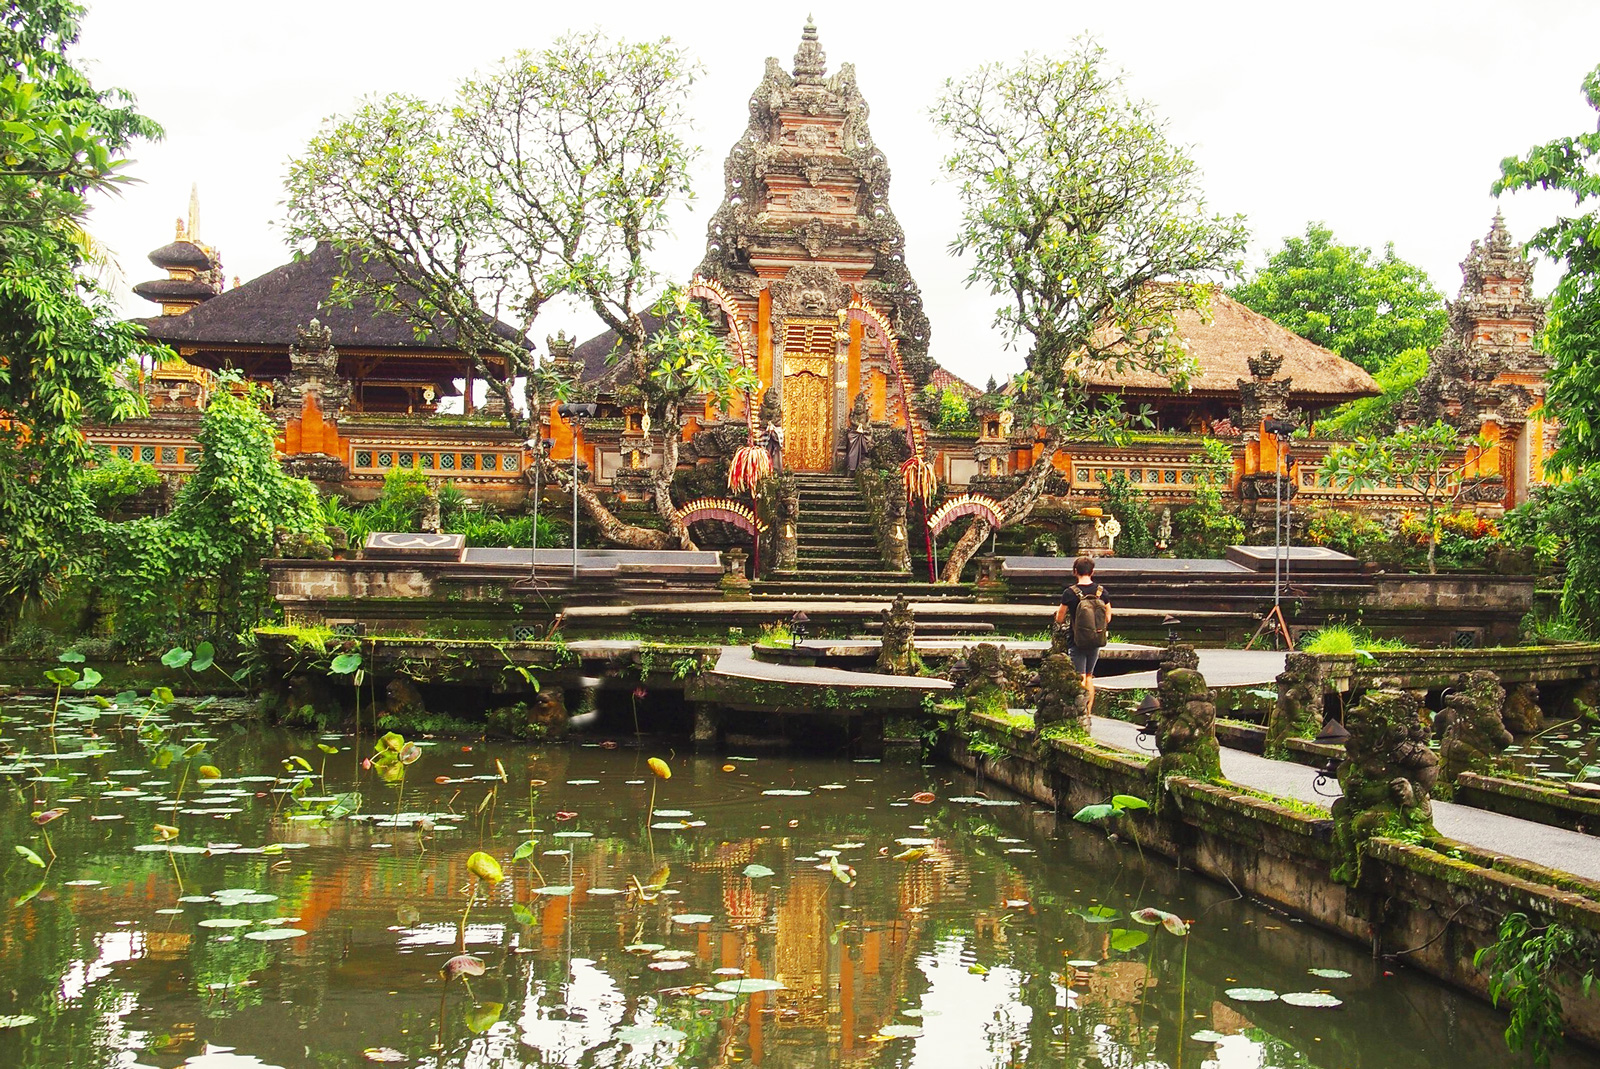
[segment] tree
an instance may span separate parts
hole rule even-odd
[[[1542,347],[1552,357],[1546,399],[1552,415],[1560,422],[1559,444],[1552,463],[1578,469],[1600,459],[1600,346],[1600,209],[1600,132],[1599,128],[1530,148],[1524,157],[1508,157],[1501,162],[1501,177],[1492,184],[1492,193],[1534,188],[1563,190],[1573,195],[1576,208],[1591,207],[1589,211],[1561,217],[1536,233],[1528,244],[1565,264],[1565,272],[1551,296]],[[1600,113],[1600,69],[1599,65],[1585,76],[1581,87],[1588,104]]]
[[[674,199],[689,194],[686,98],[697,67],[667,40],[634,44],[590,32],[567,35],[540,52],[521,52],[459,86],[452,100],[436,104],[400,94],[373,101],[326,125],[289,169],[288,190],[291,237],[334,243],[346,257],[339,288],[407,316],[420,332],[444,330],[504,401],[509,426],[526,435],[552,396],[564,397],[574,388],[536,364],[526,340],[541,310],[556,297],[574,296],[592,308],[619,339],[614,357],[628,361],[631,383],[650,408],[664,460],[655,476],[656,504],[668,533],[623,525],[587,485],[573,487],[609,539],[638,547],[689,542],[672,506],[670,487],[689,394],[700,389],[728,402],[744,385],[739,369],[679,299],[656,305],[665,329],[652,341],[642,314],[660,299],[663,281],[649,259]],[[546,460],[548,479],[570,482],[569,471]],[[512,397],[516,379],[522,379],[526,415]],[[684,359],[668,370],[662,361],[669,352]]]
[[[22,603],[46,595],[76,568],[74,534],[82,530],[87,506],[73,485],[76,473],[91,455],[79,428],[85,421],[112,422],[143,411],[143,399],[126,384],[143,332],[120,320],[99,286],[86,274],[93,248],[83,227],[90,193],[113,189],[123,180],[124,153],[136,139],[160,137],[160,127],[134,110],[132,98],[120,90],[97,91],[66,56],[77,36],[83,8],[69,0],[7,4],[0,26],[0,166],[0,601],[9,607],[3,618],[14,621]]]
[[[1363,436],[1329,451],[1318,473],[1324,484],[1342,486],[1351,491],[1378,488],[1406,489],[1421,495],[1425,504],[1428,541],[1427,563],[1430,575],[1436,572],[1436,553],[1441,531],[1439,509],[1471,498],[1472,492],[1484,479],[1464,474],[1470,458],[1462,453],[1465,446],[1475,443],[1481,451],[1491,443],[1480,441],[1469,443],[1451,425],[1438,420],[1430,426],[1405,428],[1385,436]]]
[[[1304,237],[1290,237],[1247,282],[1235,288],[1231,295],[1249,308],[1376,374],[1397,356],[1410,349],[1429,349],[1439,343],[1448,320],[1443,297],[1434,287],[1424,270],[1397,257],[1391,242],[1376,259],[1371,249],[1337,243],[1331,230],[1319,222],[1308,223]]]
[[[1209,216],[1202,205],[1196,165],[1166,139],[1164,126],[1147,105],[1124,96],[1120,75],[1106,70],[1104,50],[1082,40],[1066,57],[1029,56],[1011,64],[990,64],[946,84],[931,119],[954,143],[943,165],[963,204],[962,221],[950,251],[973,258],[966,282],[1008,299],[996,312],[996,322],[1015,340],[1027,338],[1026,370],[1011,383],[1018,420],[1041,428],[1043,451],[1018,489],[999,505],[1006,526],[1025,521],[1043,492],[1059,445],[1068,434],[1115,435],[1124,418],[1114,397],[1097,409],[1087,403],[1081,379],[1087,370],[1151,369],[1182,383],[1189,365],[1173,325],[1176,312],[1204,305],[1214,275],[1236,271],[1247,234],[1242,217]],[[942,578],[953,583],[993,528],[976,519],[952,550]]]
[[[284,473],[274,445],[278,429],[265,410],[266,396],[257,386],[235,393],[236,380],[225,376],[207,404],[196,437],[202,457],[166,516],[90,525],[96,547],[96,568],[90,578],[116,605],[118,634],[125,642],[152,648],[207,639],[221,645],[260,622],[273,609],[260,559],[272,555],[281,537],[323,544],[322,509],[314,485]]]

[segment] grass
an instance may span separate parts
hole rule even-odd
[[[1395,639],[1377,638],[1364,631],[1339,625],[1328,625],[1304,637],[1299,647],[1301,652],[1317,654],[1348,655],[1361,651],[1394,651],[1407,650],[1411,648],[1402,641]]]
[[[790,647],[794,645],[794,637],[788,626],[783,624],[778,624],[768,627],[764,626],[754,645],[765,647]]]

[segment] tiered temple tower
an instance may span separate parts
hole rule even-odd
[[[708,227],[708,249],[698,273],[720,283],[732,294],[755,341],[761,382],[782,399],[786,465],[803,470],[829,470],[846,427],[846,415],[857,392],[865,392],[875,419],[902,418],[891,369],[880,347],[855,324],[842,327],[840,313],[857,291],[894,326],[904,366],[919,387],[933,371],[927,353],[930,330],[916,283],[904,263],[904,234],[888,205],[889,166],[867,130],[868,107],[856,84],[854,66],[846,63],[830,78],[815,26],[808,20],[790,73],[769,57],[764,78],[750,98],[750,125],[727,157],[725,198]]]
[[[1544,481],[1543,462],[1553,447],[1554,428],[1542,415],[1550,357],[1534,348],[1533,339],[1545,325],[1546,303],[1532,294],[1533,264],[1510,235],[1498,211],[1485,240],[1474,241],[1462,266],[1463,280],[1457,299],[1449,304],[1450,325],[1445,338],[1430,354],[1430,367],[1404,417],[1407,423],[1428,424],[1441,419],[1470,435],[1483,434],[1496,443],[1505,484],[1505,505],[1509,508],[1525,500],[1529,488]]]

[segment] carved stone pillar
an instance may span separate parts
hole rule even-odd
[[[786,472],[778,476],[776,520],[773,526],[772,539],[773,543],[774,571],[781,573],[794,573],[798,567],[797,527],[800,504],[798,490],[792,474]]]
[[[1354,885],[1360,877],[1360,847],[1370,838],[1404,832],[1437,835],[1432,819],[1431,796],[1439,771],[1437,757],[1429,746],[1429,729],[1421,717],[1418,697],[1394,687],[1369,690],[1346,715],[1345,760],[1339,765],[1338,776],[1343,795],[1332,803],[1336,842],[1343,856],[1331,871],[1334,880]]]
[[[1153,788],[1159,801],[1167,776],[1178,775],[1204,781],[1221,779],[1220,751],[1215,728],[1216,708],[1205,678],[1199,671],[1191,668],[1172,668],[1163,674],[1158,685],[1157,742],[1159,756],[1148,766]]]

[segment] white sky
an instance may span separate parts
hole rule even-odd
[[[871,130],[894,170],[890,201],[907,235],[907,263],[919,282],[933,327],[933,356],[976,383],[1021,369],[1021,358],[991,326],[995,298],[963,288],[964,267],[945,252],[959,218],[953,191],[932,180],[943,148],[925,115],[943,80],[988,60],[1065,48],[1075,34],[1093,33],[1128,75],[1130,87],[1170,120],[1172,139],[1192,147],[1213,209],[1246,214],[1254,236],[1252,264],[1312,219],[1325,220],[1340,240],[1380,248],[1389,240],[1452,297],[1468,242],[1486,232],[1495,207],[1487,191],[1501,159],[1547,139],[1595,128],[1596,117],[1579,95],[1580,78],[1600,60],[1600,3],[1595,0],[1362,0],[1200,4],[1173,0],[964,4],[703,2],[683,5],[616,0],[591,7],[517,0],[301,0],[156,4],[143,0],[91,0],[79,51],[97,85],[126,87],[168,132],[164,143],[137,147],[131,173],[144,182],[98,208],[90,229],[117,255],[129,284],[159,276],[144,254],[170,240],[193,181],[200,185],[203,239],[219,248],[227,275],[249,280],[289,258],[279,225],[284,167],[327,116],[346,111],[363,95],[402,91],[442,98],[458,79],[516,49],[538,47],[565,30],[594,25],[630,39],[670,35],[699,57],[696,199],[682,210],[659,259],[664,270],[686,277],[702,258],[706,222],[722,198],[722,159],[747,123],[747,101],[770,54],[790,65],[807,12],[814,12],[831,70],[852,61],[871,110]],[[1507,222],[1519,240],[1570,204],[1570,199],[1523,193],[1504,199]],[[595,320],[580,311],[542,316],[533,333],[595,333]],[[152,315],[154,307],[123,290],[128,315]],[[1547,264],[1539,288],[1555,281]]]

